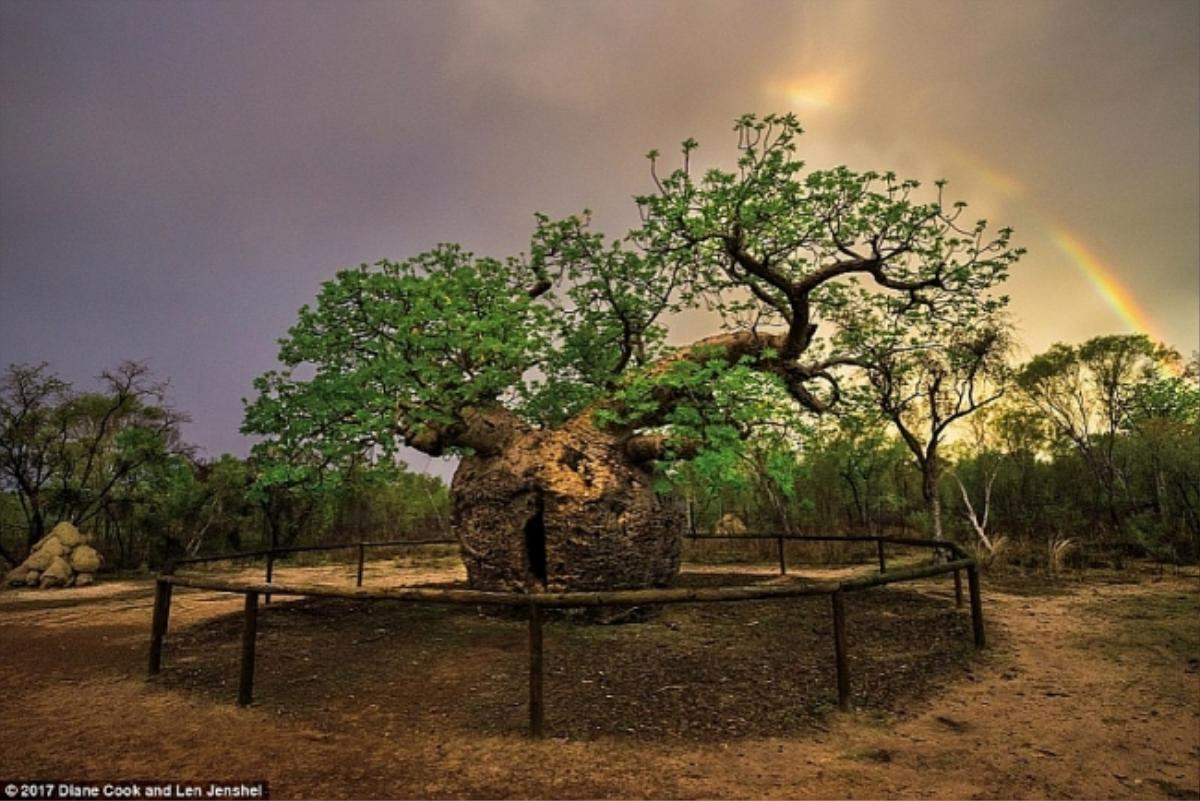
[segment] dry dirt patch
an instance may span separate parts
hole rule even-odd
[[[1198,594],[1196,581],[1170,578],[1162,582],[1063,584],[1048,594],[993,580],[984,586],[992,646],[982,658],[970,654],[965,614],[954,612],[947,580],[853,595],[848,606],[856,712],[834,712],[827,607],[819,602],[678,608],[642,624],[581,628],[552,620],[547,632],[547,742],[524,740],[524,627],[521,621],[479,617],[473,610],[307,602],[275,603],[261,618],[257,704],[248,710],[234,708],[238,599],[205,592],[180,592],[176,598],[163,678],[151,684],[143,680],[151,591],[148,582],[102,582],[75,604],[30,593],[0,594],[2,744],[10,768],[30,777],[268,778],[277,797],[1190,797],[1200,788],[1200,684],[1188,651]],[[369,582],[392,572],[388,563],[371,564]],[[354,573],[335,565],[331,581]]]

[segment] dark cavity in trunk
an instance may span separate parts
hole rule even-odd
[[[524,527],[524,538],[527,564],[530,575],[544,586],[547,580],[546,555],[546,534],[544,518],[544,505],[540,494],[537,500],[535,514],[529,518]]]

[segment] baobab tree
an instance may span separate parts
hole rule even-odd
[[[670,462],[737,448],[769,407],[786,406],[817,414],[836,406],[849,371],[861,369],[864,352],[879,345],[874,327],[883,318],[921,329],[949,308],[962,315],[995,310],[1004,300],[989,294],[1021,252],[1009,246],[1010,230],[959,224],[964,204],[943,205],[941,184],[930,200],[917,202],[918,183],[891,174],[838,169],[805,171],[795,152],[800,126],[791,115],[737,120],[737,168],[694,171],[695,140],[684,141],[680,166],[663,176],[658,152],[649,153],[654,191],[636,198],[643,224],[616,240],[591,231],[587,213],[555,221],[538,214],[529,253],[502,259],[478,257],[452,244],[403,260],[344,270],[322,287],[314,308],[305,307],[280,348],[281,368],[257,379],[258,397],[247,406],[245,430],[267,437],[264,447],[314,454],[311,462],[333,468],[367,449],[386,457],[403,444],[427,454],[462,456],[452,484],[452,522],[472,586],[524,590],[634,587],[667,584],[676,573],[684,512],[658,480]],[[684,347],[665,346],[667,318],[681,309],[701,305],[719,313],[721,331]]]

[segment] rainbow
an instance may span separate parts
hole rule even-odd
[[[1132,294],[1120,281],[1113,270],[1109,267],[1075,234],[1059,226],[1051,225],[1050,230],[1052,239],[1057,247],[1066,254],[1089,279],[1106,302],[1127,325],[1159,342],[1165,339],[1159,335],[1153,320]]]
[[[1157,343],[1167,343],[1154,320],[1114,271],[1089,248],[1080,237],[1057,223],[1046,220],[1045,224],[1052,241],[1090,281],[1098,293],[1119,318],[1136,332],[1144,334]],[[825,72],[811,72],[786,81],[775,81],[764,86],[768,93],[782,96],[794,105],[809,109],[822,109],[837,105],[843,94],[843,81],[836,75]],[[1029,189],[1019,178],[948,142],[941,141],[940,148],[1001,195],[1011,199],[1025,199]],[[1164,368],[1181,375],[1181,366],[1176,363],[1164,363]]]
[[[1161,336],[1153,319],[1114,273],[1078,236],[1057,225],[1050,225],[1051,237],[1057,247],[1067,255],[1088,278],[1105,301],[1124,322],[1135,331],[1145,334],[1157,343],[1166,343],[1165,338]],[[1181,375],[1181,367],[1176,363],[1165,361],[1161,365],[1176,375]]]
[[[1063,226],[1053,222],[1045,222],[1052,241],[1088,279],[1101,297],[1125,324],[1136,332],[1143,333],[1159,344],[1166,342],[1154,320],[1118,276],[1080,237]],[[1021,198],[1027,194],[1026,187],[1019,179],[956,147],[947,144],[946,148],[952,156],[969,168],[986,183],[1003,195],[1012,198]],[[1179,374],[1179,365],[1166,363],[1165,368]]]

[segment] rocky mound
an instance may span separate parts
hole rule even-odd
[[[91,545],[92,536],[83,534],[71,523],[65,521],[59,523],[50,533],[37,542],[29,556],[23,563],[7,574],[4,580],[4,587],[24,586],[45,588],[56,587],[85,586],[92,583],[102,560],[101,556]]]
[[[747,533],[747,527],[740,517],[732,513],[725,513],[716,524],[715,529],[715,533],[721,535],[741,535]]]

